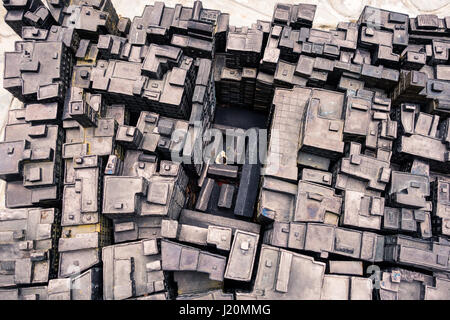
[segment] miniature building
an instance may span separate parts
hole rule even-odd
[[[114,245],[103,248],[102,257],[104,265],[103,270],[103,300],[119,300],[148,295],[166,290],[165,285],[165,278],[162,269],[160,252],[157,245],[156,240],[143,240],[143,241]]]
[[[0,179],[5,181],[5,209],[0,210],[0,299],[23,300],[228,300],[239,299],[402,300],[450,299],[450,65],[450,18],[427,14],[412,16],[366,5],[357,22],[342,21],[330,30],[313,29],[316,5],[276,3],[270,21],[258,20],[250,26],[232,27],[229,14],[203,7],[201,0],[189,7],[178,4],[171,7],[161,0],[147,4],[138,17],[119,17],[111,0],[31,0],[4,0],[5,21],[21,38],[10,52],[5,52],[3,85],[13,96],[0,149]]]
[[[372,296],[372,285],[369,279],[354,277],[329,275],[325,274],[325,264],[317,261],[310,257],[274,247],[263,245],[261,249],[260,261],[256,278],[254,290],[250,293],[236,293],[236,299],[263,299],[276,300],[280,299],[301,300],[325,300],[329,299],[344,300],[371,300]]]
[[[449,298],[449,282],[445,279],[403,269],[395,268],[381,272],[380,287],[380,299],[385,300],[444,300]]]
[[[0,211],[0,231],[1,236],[0,249],[0,262],[1,266],[0,281],[0,287],[14,287],[28,285],[45,285],[50,279],[56,275],[58,268],[57,240],[60,234],[60,214],[57,209],[29,208],[24,209],[4,210]]]

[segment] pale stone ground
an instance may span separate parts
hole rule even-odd
[[[413,16],[423,13],[436,14],[440,16],[450,16],[450,0],[361,0],[264,0],[203,0],[204,8],[219,9],[223,12],[230,13],[230,24],[238,26],[249,26],[258,19],[265,20],[270,20],[276,2],[291,3],[305,3],[318,4],[314,27],[323,28],[335,27],[339,21],[355,21],[365,5],[369,5],[405,13]],[[3,133],[9,107],[20,107],[19,101],[12,101],[12,96],[3,89],[3,74],[4,52],[14,50],[14,41],[20,39],[3,21],[6,10],[0,4],[0,141],[3,141]],[[145,5],[152,4],[154,0],[112,0],[119,15],[131,18],[141,14]],[[165,0],[166,5],[173,6],[178,3],[188,6],[192,6],[193,0]],[[0,208],[4,206],[4,183],[0,181]]]

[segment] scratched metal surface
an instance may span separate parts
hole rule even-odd
[[[369,5],[405,13],[413,16],[426,13],[446,16],[450,14],[450,0],[444,0],[361,0],[256,0],[203,0],[204,8],[219,9],[223,12],[230,13],[230,24],[237,26],[247,26],[258,19],[265,20],[270,20],[276,2],[289,3],[308,3],[318,5],[313,27],[326,29],[336,26],[339,21],[356,21],[365,5]],[[14,50],[14,42],[20,38],[3,22],[6,11],[2,5],[0,5],[0,126],[0,141],[2,141],[7,117],[8,108],[20,108],[21,104],[3,89],[3,74],[4,52]],[[153,3],[153,0],[112,0],[118,13],[122,16],[131,18],[141,14],[145,5]],[[177,3],[192,7],[193,0],[165,0],[166,5],[173,6]],[[4,206],[4,182],[0,181],[0,208]]]

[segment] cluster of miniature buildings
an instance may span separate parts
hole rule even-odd
[[[146,6],[141,16],[131,19],[118,16],[110,0],[30,0],[2,0],[7,11],[5,22],[23,39],[15,43],[14,51],[5,53],[4,87],[23,103],[23,108],[10,109],[4,142],[0,142],[0,178],[6,181],[5,209],[0,211],[0,299],[30,300],[209,299],[450,299],[450,16],[420,15],[416,17],[366,6],[357,22],[340,22],[333,31],[312,28],[317,6],[306,4],[276,4],[272,21],[258,21],[249,27],[231,26],[228,14],[204,8],[201,1],[194,1],[192,7],[169,7],[158,1]],[[208,161],[196,161],[196,147],[208,144],[204,136],[212,128],[225,140],[242,141],[226,148],[216,148]],[[250,162],[255,146],[244,134],[251,129],[266,129],[266,158]],[[241,128],[253,115],[266,119],[261,128]],[[220,124],[215,115],[226,112],[233,114],[236,122]]]

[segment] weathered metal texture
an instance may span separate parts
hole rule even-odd
[[[164,240],[162,240],[161,245],[162,271],[195,271],[209,274],[209,278],[212,280],[223,281],[226,264],[226,258],[222,256],[214,254],[191,247]]]
[[[335,195],[334,189],[301,180],[298,185],[298,191],[296,199],[296,210],[292,221],[299,222],[319,222],[337,225],[338,220],[341,213],[342,199],[341,197]]]
[[[230,279],[238,281],[244,281],[248,282],[251,281],[253,268],[258,245],[259,235],[251,233],[244,232],[237,230],[234,235],[233,243],[228,260],[224,276],[226,279]]]
[[[143,240],[143,241],[121,244],[105,247],[102,252],[103,266],[103,299],[108,300],[121,300],[153,294],[166,290],[165,278],[162,269],[161,257],[157,242],[156,240]]]
[[[450,294],[449,287],[450,284],[448,280],[439,276],[432,276],[421,273],[403,269],[396,268],[392,268],[387,270],[383,270],[380,275],[381,276],[380,283],[381,287],[379,291],[381,300],[443,300],[448,299]]]
[[[322,223],[283,223],[275,222],[270,229],[266,230],[264,236],[264,243],[283,248],[295,249],[319,253],[322,258],[328,258],[329,253],[345,256],[364,261],[379,262],[384,261],[385,240],[383,236],[372,232],[355,230]]]
[[[21,42],[16,42],[15,51],[5,53],[5,71],[3,84],[5,89],[9,90],[13,95],[23,101],[40,102],[60,100],[63,99],[69,86],[73,61],[69,49],[64,43],[56,41],[25,41]]]
[[[46,284],[48,280],[55,276],[58,268],[57,239],[60,233],[60,212],[56,209],[28,208],[24,209],[4,210],[0,211],[0,263],[2,271],[0,275],[0,287],[11,287],[27,285]]]
[[[280,180],[270,177],[264,177],[263,179],[258,202],[257,217],[261,222],[270,222],[272,221],[287,222],[291,221],[296,209],[296,205],[297,185],[292,183]]]
[[[429,240],[423,240],[407,236],[397,235],[392,236],[386,236],[385,257],[385,261],[391,261],[398,264],[416,267],[422,269],[436,271],[443,271],[447,272],[450,268],[450,245],[449,241],[443,238],[439,238],[437,241]]]
[[[450,216],[449,203],[450,199],[449,194],[449,180],[445,179],[438,176],[433,183],[433,194],[435,201],[433,208],[433,226],[436,232],[443,235],[450,236]]]
[[[37,286],[35,287],[24,288],[4,289],[0,289],[0,299],[3,300],[48,300],[48,290],[47,286]]]
[[[56,205],[60,197],[60,185],[62,178],[62,170],[61,147],[63,140],[63,133],[60,127],[52,123],[59,113],[57,103],[45,103],[43,104],[28,104],[26,109],[11,111],[9,115],[8,124],[5,128],[5,137],[4,142],[0,143],[0,148],[3,159],[0,169],[1,178],[7,181],[6,192],[6,207],[13,208],[36,206],[49,206]],[[41,109],[42,113],[36,112],[31,115],[32,110]]]
[[[70,278],[51,279],[49,282],[47,294],[47,300],[100,300],[102,295],[101,288],[101,268],[93,268],[81,274]]]
[[[361,277],[363,262],[409,267],[382,270],[379,292],[381,299],[449,299],[450,231],[448,172],[450,168],[450,66],[449,18],[430,2],[427,14],[401,10],[404,4],[390,4],[389,10],[360,5],[351,7],[346,2],[313,4],[253,3],[262,12],[254,24],[241,27],[231,15],[207,7],[216,0],[174,3],[170,0],[145,5],[142,13],[134,18],[119,17],[111,0],[76,0],[72,1],[8,0],[1,9],[5,23],[23,39],[15,42],[0,29],[0,44],[12,42],[0,64],[3,70],[2,86],[15,98],[8,113],[0,117],[7,124],[0,147],[0,178],[5,181],[7,210],[0,214],[0,299],[98,300],[103,277],[103,299],[157,300],[170,298],[193,299],[372,299],[372,280]],[[268,145],[257,146],[237,126],[255,127],[251,118],[266,119]],[[324,31],[321,23],[336,12],[347,19]],[[249,163],[249,153],[268,147],[267,158]],[[208,143],[231,139],[236,145],[211,149]],[[201,163],[195,161],[201,148],[212,155]],[[243,17],[250,10],[242,3],[235,3]],[[210,137],[208,128],[219,129],[218,136]],[[233,290],[241,285],[251,293]],[[339,256],[348,261],[327,261]],[[257,139],[265,138],[261,130]]]
[[[273,300],[284,299],[298,300],[309,299],[317,300],[322,299],[338,299],[347,300],[351,299],[360,300],[365,299],[370,300],[372,297],[372,285],[370,280],[364,278],[345,276],[325,275],[325,264],[316,261],[311,257],[265,245],[263,245],[261,249],[260,261],[253,291],[250,293],[236,293],[236,299],[269,299]]]
[[[211,291],[199,294],[193,294],[179,295],[176,300],[234,300],[234,295],[229,293],[224,293],[223,291],[219,290],[213,290],[215,291]]]

